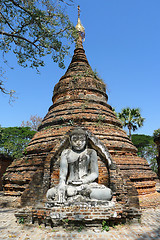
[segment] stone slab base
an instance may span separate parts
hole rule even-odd
[[[55,206],[51,208],[44,207],[38,208],[34,208],[30,209],[28,208],[22,209],[18,212],[15,215],[19,222],[31,224],[44,224],[45,226],[49,226],[53,227],[58,225],[65,226],[71,224],[82,224],[86,226],[97,226],[97,224],[101,224],[104,220],[111,223],[127,222],[125,221],[130,220],[140,219],[141,215],[141,211],[136,208],[126,208],[124,209],[122,205],[116,203],[114,206],[89,206],[81,204],[80,205],[64,206]]]

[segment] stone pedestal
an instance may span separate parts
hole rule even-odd
[[[136,219],[140,219],[141,211],[136,208],[128,208],[127,206],[123,206],[113,200],[110,202],[106,202],[102,205],[97,205],[93,202],[85,203],[76,203],[69,206],[61,205],[50,208],[46,207],[40,208],[24,209],[15,214],[19,222],[22,218],[24,223],[36,224],[54,227],[57,226],[63,226],[65,227],[74,224],[75,226],[80,225],[84,225],[85,227],[89,227],[93,226],[102,225],[102,222],[105,221],[109,223],[114,223],[114,224],[122,222],[131,221]]]

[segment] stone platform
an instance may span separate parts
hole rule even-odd
[[[96,226],[101,225],[104,220],[110,224],[113,223],[120,223],[137,219],[140,219],[141,215],[141,211],[136,208],[130,208],[124,207],[120,204],[108,201],[105,205],[99,205],[93,206],[90,204],[79,203],[68,206],[63,205],[61,206],[56,206],[49,208],[48,207],[26,208],[19,210],[15,215],[18,220],[23,219],[24,223],[36,224],[38,223],[39,225],[44,224],[45,226],[49,226],[53,227],[58,226],[62,226],[66,227],[66,225],[75,224],[75,226],[80,223],[86,227]]]

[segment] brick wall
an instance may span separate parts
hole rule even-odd
[[[12,163],[13,159],[10,157],[8,157],[2,154],[0,154],[0,190],[2,190],[3,182],[2,177],[3,179],[3,174],[5,173],[8,166]]]
[[[115,223],[124,222],[128,219],[129,220],[135,219],[135,218],[139,219],[141,215],[141,211],[137,209],[133,208],[128,209],[127,207],[116,203],[117,204],[113,207],[107,206],[87,206],[82,204],[80,205],[65,206],[61,206],[49,208],[33,208],[32,210],[26,209],[21,210],[17,213],[14,215],[16,216],[18,220],[23,218],[24,223],[28,223],[33,224],[38,223],[39,225],[42,224],[53,227],[58,225],[66,227],[70,225],[75,224],[77,225],[80,224],[91,227],[92,226],[97,226],[97,224],[102,224],[103,219],[107,222],[110,222]]]

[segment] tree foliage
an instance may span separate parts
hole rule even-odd
[[[157,169],[158,169],[157,173],[159,180],[160,178],[160,128],[156,130],[155,130],[153,134],[154,142],[156,143],[157,147],[157,155],[156,159],[157,163]]]
[[[156,161],[157,153],[157,149],[152,136],[150,136],[142,134],[141,135],[137,134],[133,134],[132,136],[132,140],[133,144],[137,147],[138,151],[138,155],[141,157],[145,158],[148,162],[153,171],[155,171],[157,174],[157,159]]]
[[[138,151],[141,155],[143,157],[142,149],[146,146],[154,144],[153,137],[148,135],[140,134],[133,134],[132,136],[132,140],[133,144],[137,147]]]
[[[10,156],[14,158],[19,158],[23,155],[22,153],[25,148],[28,144],[31,139],[35,133],[36,132],[29,129],[31,128],[27,127],[10,127],[6,128],[0,127],[0,153],[2,153]]]
[[[134,131],[138,129],[138,127],[144,126],[143,125],[143,123],[145,119],[141,117],[140,110],[139,108],[134,108],[132,109],[128,107],[129,108],[124,108],[119,114],[118,112],[118,117],[122,122],[123,126],[128,128],[129,132],[129,136],[131,140],[131,131]]]
[[[155,129],[153,135],[154,139],[159,138],[160,138],[160,128],[156,130]]]
[[[31,130],[36,131],[38,130],[38,128],[42,121],[42,118],[36,115],[32,116],[34,115],[31,115],[30,120],[31,121],[25,121],[27,122],[23,121],[22,122],[21,127],[29,127]]]
[[[76,36],[76,32],[75,28],[64,11],[64,7],[73,3],[73,0],[65,0],[67,1],[59,0],[0,0],[0,49],[2,53],[3,59],[5,63],[7,62],[6,53],[12,52],[16,55],[18,64],[24,67],[30,67],[38,69],[39,66],[44,66],[44,62],[43,57],[49,54],[51,54],[53,61],[58,63],[59,67],[64,68],[64,58],[69,52],[69,43],[73,41]],[[3,72],[1,65],[0,90],[6,94],[7,92],[3,84],[2,74]],[[61,41],[66,38],[66,44]]]

